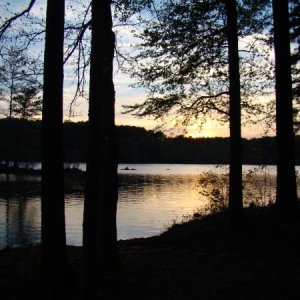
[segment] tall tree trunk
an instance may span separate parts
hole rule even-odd
[[[13,99],[15,87],[14,84],[14,79],[12,75],[10,86],[10,92],[9,107],[9,113],[8,118],[10,119],[12,118],[13,110]]]
[[[46,286],[45,292],[49,294],[48,297],[56,298],[60,290],[63,279],[69,268],[66,249],[64,199],[63,148],[63,52],[64,30],[64,1],[58,0],[48,0],[47,5],[46,35],[45,40],[44,69],[43,104],[42,127],[42,235],[42,277]]]
[[[103,274],[111,269],[118,261],[116,218],[118,191],[117,166],[117,149],[114,104],[115,106],[115,95],[113,81],[113,62],[115,38],[112,28],[112,21],[110,0],[102,0],[104,1],[92,0],[92,30],[91,53],[90,84],[89,109],[89,120],[88,124],[89,136],[88,146],[87,177],[84,208],[83,239],[83,255],[85,266],[86,284],[91,286],[86,287],[86,291],[90,292],[92,297],[96,287],[95,283],[96,277],[101,280]],[[97,284],[98,288],[101,289],[98,283]]]
[[[274,29],[275,70],[276,82],[276,124],[277,146],[278,157],[277,166],[277,184],[276,205],[282,209],[292,212],[298,207],[297,194],[297,188],[295,170],[295,150],[293,124],[292,84],[291,75],[291,59],[290,48],[289,21],[288,0],[272,0],[273,9]]]
[[[230,160],[229,195],[229,209],[233,223],[241,223],[243,219],[243,206],[242,183],[242,161],[241,138],[241,106],[240,83],[239,63],[238,40],[237,13],[237,5],[236,0],[225,0],[225,5],[227,17],[227,28],[228,50],[229,78],[229,95],[230,109],[229,113],[230,121]]]

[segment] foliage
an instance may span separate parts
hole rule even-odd
[[[120,163],[176,163],[227,164],[229,157],[229,143],[228,138],[189,138],[180,136],[171,138],[166,136],[160,132],[148,131],[141,127],[125,126],[120,126],[117,128],[119,149],[118,159]],[[41,121],[30,121],[13,119],[9,120],[5,119],[0,119],[0,126],[0,160],[10,159],[14,161],[14,146],[6,150],[6,146],[9,138],[16,141],[21,128],[22,134],[24,140],[22,149],[19,149],[19,159],[22,161],[40,161],[40,139]],[[85,162],[87,157],[86,149],[87,137],[87,122],[74,123],[70,122],[64,122],[64,154],[65,162]],[[242,140],[244,158],[243,160],[244,164],[276,164],[276,141],[274,137],[265,137],[265,138]],[[300,137],[296,136],[296,152],[297,165],[300,165]]]
[[[139,52],[135,57],[132,76],[138,79],[137,85],[148,89],[148,96],[144,103],[135,105],[125,106],[125,112],[141,117],[152,115],[158,118],[163,118],[167,115],[176,115],[179,121],[184,123],[197,122],[203,123],[209,117],[217,118],[222,122],[226,121],[228,116],[228,87],[226,18],[222,1],[203,1],[199,2],[189,1],[166,1],[160,3],[155,10],[153,18],[149,18],[146,27],[137,36],[142,40],[138,48]],[[245,114],[249,113],[253,115],[254,110],[257,115],[262,112],[262,107],[252,98],[268,94],[272,83],[270,75],[273,66],[269,51],[260,42],[258,38],[253,35],[253,31],[263,31],[253,20],[259,19],[260,12],[264,12],[265,4],[255,5],[253,1],[240,1],[240,36],[242,40],[242,46],[240,50],[243,105]],[[247,24],[244,20],[251,20]],[[265,18],[270,18],[266,13]]]
[[[292,73],[293,85],[294,107],[294,118],[295,128],[296,132],[300,130],[300,114],[299,116],[300,108],[300,5],[299,1],[292,0],[290,4],[291,8],[290,9],[290,33],[292,44],[291,43],[292,53]]]
[[[275,201],[275,188],[276,184],[275,179],[275,175],[271,173],[268,169],[266,165],[261,165],[248,170],[244,176],[244,190],[245,200],[247,205],[264,206],[272,205]]]
[[[243,179],[243,197],[245,206],[267,206],[275,202],[275,175],[268,170],[266,165],[260,165],[244,172]],[[199,193],[208,203],[205,208],[205,213],[217,213],[226,210],[228,205],[229,189],[228,190],[229,178],[228,173],[225,167],[219,167],[213,171],[209,171],[200,175],[199,180]]]
[[[200,185],[199,193],[204,199],[208,201],[208,203],[205,208],[206,213],[217,213],[226,210],[228,206],[229,190],[228,188],[229,180],[228,174],[222,174],[211,171],[203,173],[199,177],[199,187]]]
[[[13,117],[29,118],[41,112],[41,101],[38,95],[40,91],[41,87],[39,80],[40,71],[41,69],[39,61],[29,56],[26,51],[16,46],[11,46],[2,53],[0,64],[1,101],[7,104],[1,107],[3,113],[10,118]]]
[[[37,116],[41,113],[42,109],[42,100],[40,96],[38,96],[38,95],[40,91],[38,86],[34,87],[25,87],[20,90],[20,92],[12,99],[16,102],[15,103],[13,107],[13,110],[16,116],[20,116],[23,119],[29,119]]]

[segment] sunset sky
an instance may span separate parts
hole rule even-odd
[[[130,86],[134,81],[126,74],[120,72],[115,75],[114,79],[116,96],[116,125],[122,125],[139,126],[152,130],[160,127],[161,122],[150,118],[137,118],[129,114],[122,114],[122,105],[134,104],[143,102],[146,97],[146,93],[143,89],[133,88]],[[185,133],[186,136],[199,137],[225,137],[229,135],[228,124],[222,125],[213,120],[209,120],[201,129],[198,124],[195,124],[186,128],[173,128],[176,133],[179,134]],[[79,99],[75,108],[76,117],[70,118],[67,113],[68,106],[65,105],[66,112],[65,119],[69,119],[76,121],[88,120],[88,101],[85,99]],[[264,124],[259,124],[242,128],[242,133],[243,137],[247,138],[260,137],[264,135],[265,128]],[[65,98],[68,99],[72,94],[70,86],[70,90],[66,89]],[[168,127],[172,130],[172,122]]]
[[[149,118],[138,119],[128,114],[122,114],[122,105],[140,103],[145,100],[146,92],[142,89],[133,88],[130,86],[133,82],[129,75],[121,72],[116,72],[114,78],[116,97],[116,125],[122,125],[141,126],[147,129],[153,129],[159,126],[159,122]],[[88,103],[87,99],[79,99],[74,107],[74,112],[75,116],[71,118],[68,115],[69,104],[74,94],[74,76],[69,66],[65,66],[65,90],[64,94],[65,100],[65,120],[80,121],[88,120]],[[185,132],[187,136],[198,137],[228,136],[228,125],[221,126],[215,121],[212,120],[208,122],[200,129],[197,123],[189,127],[184,132],[184,128],[173,128],[177,134],[181,134]],[[256,126],[243,129],[243,136],[247,138],[262,136],[264,132],[264,129],[262,125],[256,125]],[[131,37],[127,38],[130,29],[117,27],[117,37],[122,36],[123,40],[122,46],[129,47],[132,42]],[[10,12],[19,11],[28,5],[29,1],[27,0],[15,0],[10,2]],[[42,13],[45,13],[44,8],[41,12],[40,7],[45,7],[46,0],[37,0],[36,6],[32,13],[41,18]],[[0,5],[1,16],[5,12],[4,3]],[[70,0],[66,3],[80,3],[82,0]],[[43,48],[43,43],[38,44],[35,50],[40,49],[40,52]],[[68,11],[66,16],[68,18],[72,18],[72,12]],[[172,123],[170,123],[168,127],[172,129]],[[86,86],[86,94],[88,91],[88,84]],[[88,73],[86,77],[88,82]]]

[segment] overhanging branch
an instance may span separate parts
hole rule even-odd
[[[27,8],[21,12],[6,20],[0,27],[0,40],[1,40],[4,34],[14,21],[15,21],[24,15],[29,13],[36,1],[37,0],[31,0]]]

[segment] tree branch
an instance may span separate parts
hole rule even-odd
[[[4,22],[0,27],[0,40],[1,40],[3,36],[6,31],[11,25],[14,21],[18,19],[24,15],[29,13],[36,1],[37,0],[31,0],[27,8],[21,12],[15,15]]]

